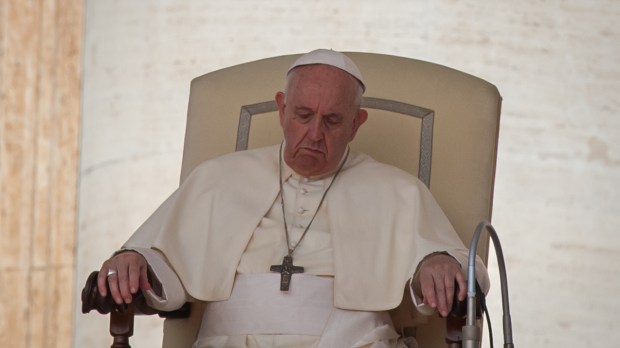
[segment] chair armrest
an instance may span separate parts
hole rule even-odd
[[[152,315],[157,314],[163,318],[185,318],[189,317],[190,304],[186,303],[179,309],[172,311],[160,311],[148,306],[142,293],[138,292],[133,295],[133,299],[131,305],[119,305],[115,303],[109,294],[109,290],[107,296],[103,296],[98,292],[97,281],[98,271],[93,271],[89,276],[83,289],[81,296],[83,313],[88,313],[93,310],[97,310],[101,314],[107,314],[113,311],[126,311],[129,306],[133,307],[134,314],[141,315]]]
[[[132,303],[119,305],[114,302],[110,295],[109,290],[107,296],[103,296],[98,292],[97,281],[98,271],[93,271],[89,276],[83,289],[81,294],[82,306],[82,313],[88,313],[93,310],[97,311],[101,314],[110,314],[110,333],[113,337],[113,343],[112,347],[129,347],[129,339],[133,334],[133,323],[135,314],[144,315],[152,315],[157,314],[163,318],[188,318],[190,315],[190,304],[186,303],[178,310],[166,312],[157,310],[148,306],[143,295],[140,291],[133,295]]]
[[[157,310],[151,308],[147,305],[141,292],[137,292],[133,297],[132,303],[128,305],[124,304],[120,305],[115,303],[110,295],[109,290],[107,296],[102,296],[98,290],[97,283],[98,271],[93,271],[89,276],[83,289],[81,294],[82,306],[82,313],[88,313],[92,310],[96,310],[101,314],[108,314],[114,311],[120,312],[127,311],[128,307],[132,307],[135,314],[153,315],[157,313]]]

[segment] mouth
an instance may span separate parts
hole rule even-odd
[[[298,150],[302,151],[309,152],[313,154],[324,154],[324,151],[321,149],[305,147],[303,147]]]

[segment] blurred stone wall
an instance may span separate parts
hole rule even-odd
[[[620,291],[620,239],[616,234],[619,227],[620,183],[620,25],[620,3],[612,0],[522,1],[435,0],[394,1],[207,1],[87,0],[85,18],[83,100],[74,347],[108,347],[107,321],[96,314],[78,314],[77,296],[89,272],[97,268],[161,202],[178,184],[190,79],[226,66],[276,55],[298,53],[321,47],[345,51],[368,51],[416,58],[442,64],[482,77],[498,86],[504,98],[500,136],[493,223],[501,236],[507,263],[515,343],[523,347],[616,347],[620,337],[613,320],[620,307],[614,296]],[[159,320],[138,317],[134,346],[156,347],[161,339]],[[497,345],[501,344],[501,309],[496,267],[491,261],[490,268],[494,286],[489,296]]]
[[[16,0],[2,0],[0,4],[0,347],[44,347],[57,348],[71,346],[74,295],[75,253],[79,132],[83,26],[83,2],[72,0],[28,1]]]

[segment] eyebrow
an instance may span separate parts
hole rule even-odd
[[[312,108],[304,106],[299,106],[295,107],[295,113],[302,112],[308,112],[314,114],[315,114],[315,112]],[[322,117],[327,118],[334,119],[332,118],[342,119],[345,117],[340,113],[335,112],[331,112],[331,113],[321,115]]]
[[[299,106],[295,107],[295,109],[296,112],[301,111],[308,111],[314,113],[314,109],[313,111],[311,108],[303,106]]]

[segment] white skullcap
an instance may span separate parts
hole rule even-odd
[[[289,69],[288,73],[295,68],[301,66],[315,64],[322,64],[332,66],[340,69],[348,73],[357,79],[365,92],[365,86],[361,72],[355,63],[348,57],[342,53],[331,50],[323,49],[318,49],[303,55],[297,59]]]

